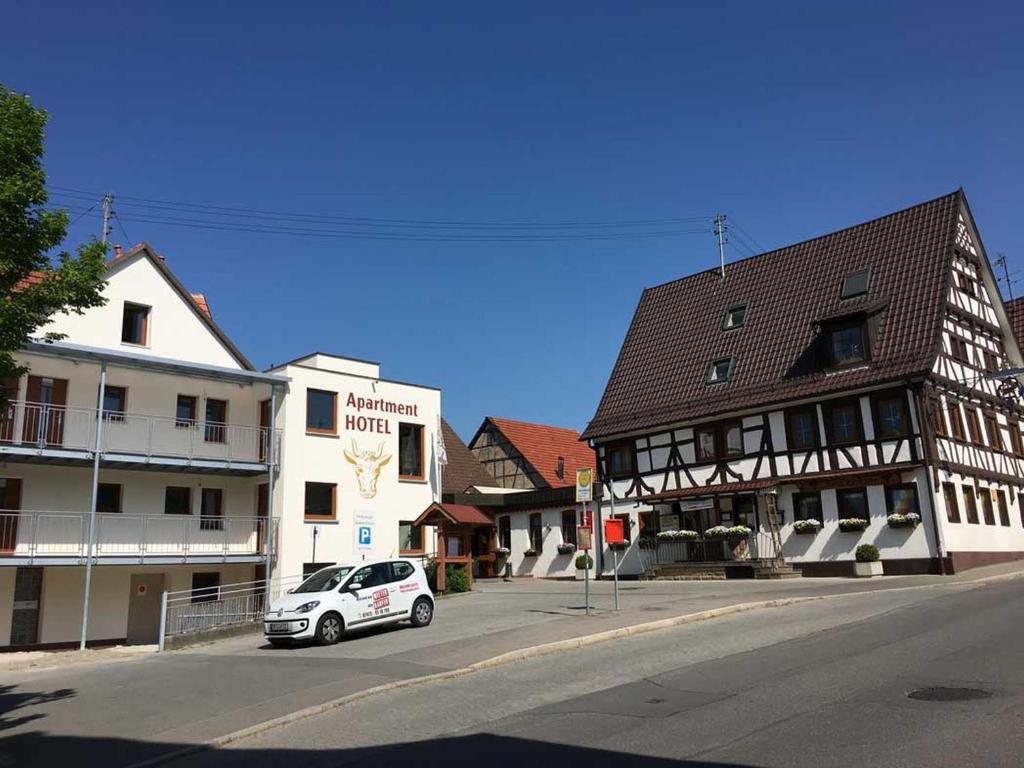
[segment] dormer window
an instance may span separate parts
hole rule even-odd
[[[709,367],[706,380],[707,384],[723,383],[729,380],[734,361],[732,357],[728,357],[714,360]]]
[[[557,477],[561,479],[564,478],[565,468],[565,462],[564,457],[560,456],[557,459],[556,469],[555,472]]]
[[[843,278],[841,289],[841,299],[847,299],[866,294],[868,292],[870,279],[870,268],[866,268],[851,274]]]
[[[122,331],[122,343],[144,346],[148,343],[148,320],[150,307],[133,303],[125,302],[123,310]]]
[[[727,309],[722,325],[723,330],[729,330],[741,327],[745,324],[745,320],[748,308],[748,304],[740,304]]]
[[[854,364],[868,360],[865,323],[860,319],[829,326],[826,330],[830,362],[833,367],[840,367]]]

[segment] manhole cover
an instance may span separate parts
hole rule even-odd
[[[908,697],[916,700],[944,702],[966,701],[990,698],[993,693],[981,689],[948,687],[927,687],[908,692]]]

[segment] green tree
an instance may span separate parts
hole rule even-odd
[[[50,210],[45,207],[48,199],[41,162],[47,113],[34,107],[27,96],[13,92],[0,85],[0,298],[0,381],[26,371],[13,356],[56,313],[77,313],[105,302],[100,292],[104,284],[106,247],[94,239],[78,247],[75,257],[64,251],[51,255],[64,240],[68,223],[68,213],[62,210]],[[59,334],[46,334],[45,339],[52,341],[60,339]],[[0,386],[0,405],[7,398],[4,388]]]

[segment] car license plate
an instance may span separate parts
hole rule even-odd
[[[290,625],[286,622],[275,622],[270,624],[270,632],[286,632],[290,630]]]

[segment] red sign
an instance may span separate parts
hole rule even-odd
[[[592,529],[593,529],[593,510],[589,509],[585,509],[584,520],[584,525]]]
[[[623,543],[625,541],[624,537],[623,522],[621,519],[612,518],[604,521],[604,537],[606,543],[611,544]]]

